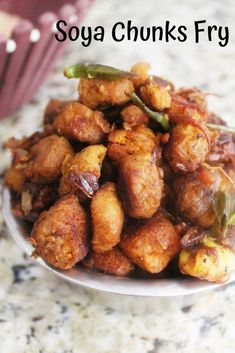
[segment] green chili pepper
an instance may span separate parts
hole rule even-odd
[[[125,71],[114,68],[109,66],[96,64],[75,64],[75,65],[67,67],[64,71],[64,75],[68,78],[79,78],[83,77],[90,78],[97,78],[109,80],[115,80],[127,77],[136,77],[137,75],[130,72]]]
[[[158,112],[153,111],[145,105],[143,101],[134,93],[132,93],[129,95],[133,103],[134,103],[139,106],[142,110],[148,114],[148,116],[156,121],[160,124],[164,131],[168,132],[171,128],[168,118],[169,117],[165,114],[162,114]]]

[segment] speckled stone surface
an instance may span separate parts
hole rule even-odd
[[[195,296],[145,301],[141,299],[108,297],[85,291],[56,278],[25,255],[9,237],[1,218],[0,233],[0,352],[9,353],[132,353],[186,353],[233,352],[235,348],[234,328],[235,316],[235,283],[220,288],[215,291]],[[210,107],[234,125],[234,111],[235,74],[234,65],[235,43],[235,4],[234,0],[216,1],[195,0],[191,1],[183,0],[179,2],[173,1],[96,0],[83,25],[104,25],[107,32],[104,43],[93,42],[88,49],[75,42],[68,50],[36,97],[27,105],[8,119],[0,123],[0,145],[11,135],[19,136],[33,131],[40,126],[43,109],[50,97],[72,98],[76,96],[76,82],[65,80],[61,73],[63,66],[80,61],[92,61],[127,68],[137,61],[149,61],[152,65],[152,71],[169,78],[178,85],[195,85],[210,93],[220,94],[221,98],[209,96]],[[205,41],[195,45],[191,39],[184,43],[159,43],[129,42],[117,43],[113,42],[109,34],[109,30],[115,22],[129,19],[136,25],[158,25],[169,19],[174,24],[183,24],[191,28],[195,20],[206,19],[208,24],[228,25],[230,29],[230,44],[225,48],[221,48],[216,41],[209,43]],[[9,161],[9,155],[1,146],[0,155],[1,174]]]

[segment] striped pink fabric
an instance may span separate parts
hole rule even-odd
[[[59,19],[65,19],[68,23],[71,17],[77,15],[76,24],[82,19],[93,0],[79,0],[75,1],[57,0],[29,0],[10,0],[0,0],[0,9],[19,15],[25,18],[15,28],[10,39],[11,43],[0,34],[0,119],[8,115],[32,98],[51,70],[56,60],[62,53],[67,43],[56,42],[52,30],[53,24]],[[39,40],[32,41],[32,30],[36,29],[40,32]],[[10,52],[11,45],[13,45],[12,53]],[[16,47],[14,49],[14,41]]]

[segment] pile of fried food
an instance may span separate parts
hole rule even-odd
[[[57,268],[68,270],[77,265],[119,276],[131,276],[155,278],[162,278],[184,274],[219,283],[226,281],[235,266],[235,156],[234,129],[227,126],[224,121],[207,109],[206,95],[195,88],[176,89],[171,82],[149,73],[150,66],[144,62],[133,66],[129,72],[123,71],[106,66],[78,64],[65,69],[65,75],[69,78],[80,78],[78,87],[79,97],[77,101],[50,100],[45,112],[43,130],[20,140],[12,138],[5,144],[13,154],[12,164],[5,174],[5,184],[10,188],[12,196],[12,210],[14,215],[32,223],[32,230],[29,239],[35,249],[33,255],[42,257],[46,262]]]

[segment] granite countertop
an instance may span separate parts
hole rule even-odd
[[[149,303],[140,299],[127,298],[117,299],[92,293],[64,282],[49,273],[25,255],[8,236],[4,223],[1,217],[0,233],[0,352],[9,353],[124,353],[128,352],[143,353],[158,353],[231,352],[235,347],[234,333],[235,311],[235,284],[224,286],[214,291],[194,296],[155,300]],[[234,21],[235,3],[231,0],[222,1],[197,0],[193,1],[182,0],[179,5],[172,1],[97,0],[83,24],[105,26],[107,35],[103,43],[93,42],[89,48],[82,47],[79,43],[72,44],[47,81],[33,100],[19,111],[0,124],[0,145],[10,136],[28,134],[40,126],[42,113],[47,101],[52,97],[69,98],[76,96],[76,82],[64,80],[61,73],[63,66],[80,61],[90,61],[108,64],[125,68],[138,61],[149,61],[152,65],[152,71],[169,78],[178,85],[193,85],[203,88],[206,92],[218,94],[223,97],[209,96],[210,107],[231,123],[234,118],[234,100],[235,82],[234,59]],[[116,22],[120,20],[124,22],[131,18],[136,25],[157,25],[166,20],[176,24],[184,24],[190,27],[196,19],[206,19],[208,23],[226,25],[230,27],[230,44],[223,49],[215,42],[209,43],[205,41],[195,45],[190,41],[183,43],[158,43],[130,42],[114,43],[108,34],[108,29]],[[1,174],[9,162],[9,154],[1,147],[0,152]]]

